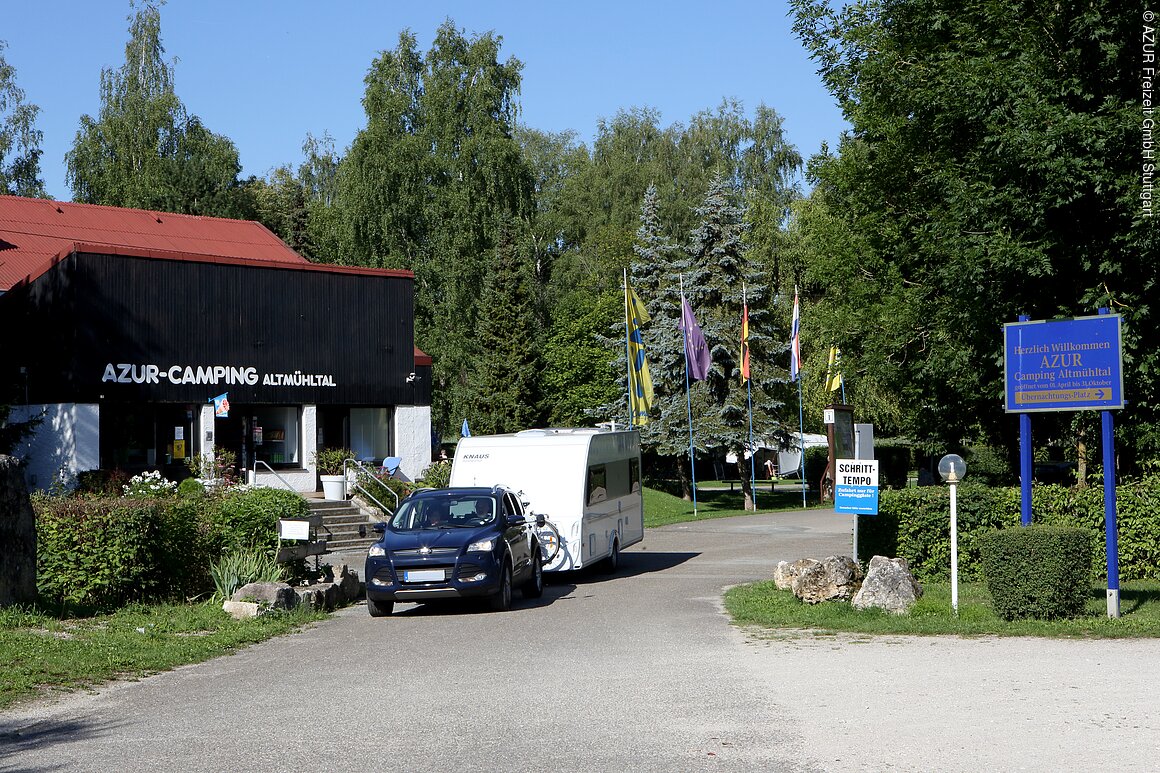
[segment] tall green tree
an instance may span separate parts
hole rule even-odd
[[[101,107],[97,119],[83,114],[72,149],[66,154],[67,180],[78,202],[228,217],[252,217],[255,211],[245,185],[238,180],[240,165],[236,148],[230,140],[209,130],[196,116],[189,115],[174,90],[174,66],[164,60],[158,4],[145,1],[131,16],[124,63],[119,69],[103,68],[100,79]]]
[[[763,265],[749,258],[743,236],[747,228],[738,193],[730,182],[719,177],[713,180],[701,206],[696,209],[699,224],[692,234],[684,255],[672,265],[665,307],[679,315],[680,283],[710,351],[710,367],[705,380],[692,382],[689,389],[694,446],[717,457],[735,453],[746,507],[752,510],[754,502],[745,450],[749,441],[750,397],[755,440],[786,435],[780,414],[787,371],[774,363],[773,355],[784,351],[772,312],[768,309],[772,296],[769,277]],[[654,328],[654,339],[661,339],[658,371],[653,380],[665,383],[664,395],[657,401],[657,418],[646,427],[646,436],[669,453],[681,446],[687,449],[689,413],[684,391],[684,338],[671,322],[662,333]],[[750,384],[742,383],[740,353],[743,298],[749,305]]]
[[[540,343],[543,337],[533,290],[532,262],[527,249],[518,242],[520,229],[505,227],[500,231],[494,257],[482,287],[478,330],[474,340],[478,348],[473,357],[474,367],[468,375],[475,403],[470,419],[474,431],[489,434],[520,431],[537,425],[540,415],[539,375],[542,369]]]
[[[469,38],[448,20],[438,29],[432,47],[424,56],[417,50],[415,37],[408,31],[401,34],[396,49],[383,52],[370,66],[363,103],[368,120],[339,166],[338,207],[345,224],[350,252],[340,257],[345,262],[408,268],[416,273],[416,327],[418,344],[433,356],[435,387],[435,425],[449,430],[458,416],[477,403],[469,375],[473,366],[471,341],[481,313],[479,289],[484,285],[489,259],[497,246],[500,226],[522,230],[512,238],[520,242],[533,219],[533,179],[514,135],[522,63],[512,57],[501,63],[498,59],[502,39],[490,33]]]
[[[842,250],[828,256],[810,250],[791,272],[801,277],[817,305],[816,315],[842,343],[848,373],[897,396],[903,432],[945,448],[975,438],[993,441],[1013,436],[1015,423],[1002,412],[1001,324],[1028,313],[1033,319],[1093,314],[1099,306],[1121,312],[1125,321],[1125,389],[1129,403],[1117,422],[1128,447],[1153,457],[1160,455],[1160,409],[1157,301],[1157,275],[1151,260],[1158,245],[1157,221],[1141,211],[1140,9],[1102,0],[1076,7],[1036,2],[917,0],[872,0],[835,9],[826,1],[794,0],[795,27],[852,127],[835,154],[824,153],[811,163],[815,199],[800,226],[810,239]],[[837,239],[816,233],[831,222],[843,225]]]
[[[16,70],[7,63],[3,53],[7,45],[5,41],[0,41],[0,193],[30,197],[47,197],[41,175],[39,160],[42,152],[40,146],[43,135],[34,125],[40,109],[34,104],[25,102],[25,94],[16,84]]]

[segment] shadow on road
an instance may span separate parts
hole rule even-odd
[[[593,584],[615,579],[659,572],[678,566],[700,555],[698,552],[679,552],[643,551],[620,553],[620,567],[613,573],[605,573],[599,565],[590,567],[574,572],[547,575],[547,582],[565,581],[574,579],[585,584]]]
[[[4,758],[10,753],[36,751],[64,742],[73,742],[108,734],[119,727],[119,723],[108,722],[82,721],[72,719],[60,721],[46,720],[24,727],[19,727],[13,722],[0,719],[0,771],[7,773],[28,773],[59,770],[67,766],[62,764],[14,767],[5,763]]]

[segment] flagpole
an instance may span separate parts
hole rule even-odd
[[[693,428],[691,416],[691,398],[689,374],[688,332],[684,324],[681,324],[685,365],[687,408],[687,413],[689,428],[689,443],[690,467],[694,510],[693,515],[697,518],[697,496],[695,470],[695,463],[693,439]],[[683,311],[685,302],[683,291],[683,274],[679,275],[681,302]]]
[[[756,450],[753,440],[753,418],[751,376],[746,374],[747,397],[749,428],[748,440],[751,466],[751,493],[753,512],[757,512],[757,490],[755,480],[755,454]],[[747,356],[747,348],[748,344],[747,337],[748,333],[747,324],[747,299],[746,286],[743,281],[743,336],[744,336],[742,356],[744,366],[744,360]]]
[[[800,471],[802,482],[802,498],[803,508],[806,508],[806,498],[807,484],[805,472],[804,420],[804,413],[802,399],[802,375],[800,370],[798,374],[799,396],[799,438],[801,454],[800,457]]]
[[[627,267],[623,270],[625,321],[626,319],[625,340],[627,385],[626,404],[628,419],[628,424],[630,429],[634,426],[633,405],[632,397],[633,391],[632,374],[633,370],[631,358],[629,341],[630,333],[630,312],[629,293],[627,281]]]

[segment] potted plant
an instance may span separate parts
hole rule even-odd
[[[322,484],[325,500],[346,500],[346,484],[344,472],[344,464],[347,459],[353,458],[353,454],[348,448],[324,448],[315,452],[315,464]]]

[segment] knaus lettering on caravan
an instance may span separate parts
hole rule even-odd
[[[639,434],[634,430],[554,428],[525,430],[514,434],[464,437],[458,443],[450,481],[451,486],[481,486],[502,485],[518,492],[532,515],[543,515],[559,531],[561,546],[555,558],[543,568],[547,571],[570,571],[601,562],[608,570],[617,567],[620,550],[643,540],[643,499],[641,479]]]

